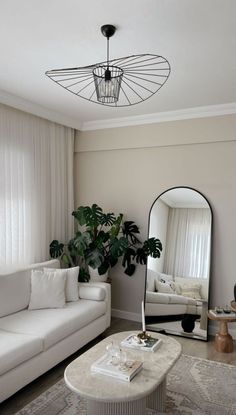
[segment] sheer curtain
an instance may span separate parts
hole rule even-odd
[[[210,249],[211,221],[211,216],[210,209],[204,208],[169,208],[169,214],[167,232],[166,252],[164,268],[166,273],[177,276],[182,277],[208,278]]]
[[[65,241],[73,235],[73,218],[71,214],[74,208],[73,193],[73,168],[74,130],[0,104],[0,267],[4,269],[13,265],[15,266],[43,261],[49,259],[49,244],[53,238]]]

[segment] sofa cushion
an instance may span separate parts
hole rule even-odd
[[[150,303],[154,303],[167,304],[169,303],[169,295],[165,293],[149,292],[148,290],[146,293],[146,302]]]
[[[106,293],[105,289],[102,287],[100,287],[90,286],[90,282],[86,285],[80,286],[79,291],[79,295],[81,299],[93,300],[98,301],[102,301],[105,299]]]
[[[66,270],[63,272],[58,271],[50,272],[45,272],[41,270],[31,270],[31,294],[30,298],[29,309],[34,310],[32,309],[55,308],[60,308],[65,306],[65,296]]]
[[[17,333],[13,333],[8,331],[0,330],[0,375],[14,368],[18,365],[31,358],[37,354],[43,351],[43,342],[40,338],[35,336]]]
[[[174,294],[169,296],[170,298],[170,304],[186,304],[186,305],[190,304],[195,305],[197,304],[196,300],[189,298],[185,296]]]
[[[30,310],[23,310],[15,314],[4,317],[0,319],[0,329],[7,330],[18,333],[22,333],[40,337],[43,341],[44,351],[64,338],[88,324],[92,321],[106,313],[106,305],[104,301],[98,301],[82,300],[66,303],[65,308],[52,309]]]
[[[184,296],[180,295],[165,293],[155,292],[155,293],[147,291],[146,294],[146,302],[150,303],[163,304],[172,304],[191,305],[196,305],[197,301],[191,298],[188,298]]]
[[[66,282],[65,293],[66,301],[76,301],[79,299],[78,292],[78,282],[79,270],[79,266],[75,267],[63,269],[58,270],[53,268],[44,268],[44,271],[49,272],[57,271],[57,273],[66,273]]]

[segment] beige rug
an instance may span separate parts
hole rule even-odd
[[[167,393],[167,406],[166,413],[176,415],[236,415],[236,367],[228,365],[184,355],[182,355],[168,376]],[[17,415],[86,415],[86,401],[82,399],[68,389],[62,379],[57,383],[17,413]],[[147,415],[157,415],[157,413],[152,411],[147,411]]]

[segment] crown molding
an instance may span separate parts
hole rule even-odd
[[[181,120],[197,118],[201,118],[218,116],[236,114],[236,102],[226,104],[205,106],[165,112],[154,113],[136,116],[125,117],[110,119],[98,120],[83,122],[77,119],[71,118],[65,115],[42,106],[18,96],[14,95],[0,89],[0,101],[1,103],[26,112],[75,129],[84,131],[106,129],[140,125],[157,123]]]
[[[37,116],[57,123],[66,126],[80,130],[83,124],[79,121],[57,112],[55,112],[47,108],[25,99],[14,95],[0,89],[0,101],[1,103],[17,109]]]
[[[172,111],[163,112],[134,116],[102,120],[83,122],[81,130],[84,131],[114,128],[139,125],[165,122],[181,120],[197,118],[201,118],[218,116],[234,114],[236,113],[236,102],[226,104],[205,106]]]

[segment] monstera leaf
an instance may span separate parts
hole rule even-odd
[[[109,226],[113,225],[116,219],[114,214],[112,213],[106,213],[108,214],[103,213],[100,218],[100,221],[101,225]]]
[[[136,252],[136,256],[135,258],[137,263],[142,265],[146,265],[147,261],[147,258],[148,256],[144,248],[143,247],[139,247],[141,248],[138,248]]]
[[[50,256],[53,258],[57,258],[62,255],[64,247],[64,244],[59,242],[58,240],[53,240],[50,244]]]
[[[97,204],[93,204],[92,207],[86,206],[82,206],[72,213],[72,214],[78,221],[81,226],[85,225],[90,228],[96,228],[101,224],[102,224],[103,213],[102,208],[100,208]]]
[[[90,243],[91,243],[91,236],[89,232],[83,232],[78,231],[76,234],[76,236],[74,239],[73,243],[75,248],[77,249],[78,255],[83,256],[85,251]]]
[[[99,275],[102,275],[106,273],[110,267],[110,264],[108,260],[106,260],[98,267],[98,271]]]
[[[137,238],[136,234],[140,234],[138,226],[132,221],[125,221],[122,228],[122,231],[124,235],[128,240],[130,239],[133,245],[141,243],[139,239]]]
[[[136,253],[135,249],[131,248],[127,248],[123,256],[122,265],[125,269],[125,271],[124,271],[127,275],[132,276],[135,271],[135,264],[132,263],[132,260],[134,260]]]
[[[144,251],[145,251],[147,256],[149,256],[149,255],[154,258],[160,258],[161,253],[162,249],[162,245],[159,239],[153,237],[144,242],[143,247]]]
[[[110,233],[111,237],[118,237],[119,234],[121,230],[121,225],[123,218],[123,214],[119,214],[115,221],[114,221],[113,225],[110,230]]]
[[[103,247],[110,238],[109,232],[100,231],[97,236],[97,237],[95,241],[93,241],[94,246],[100,249],[103,249]]]
[[[124,237],[119,238],[119,239],[115,237],[115,238],[112,239],[110,246],[110,252],[112,257],[116,257],[117,258],[123,255],[125,251],[128,247],[128,242],[126,238]]]
[[[95,269],[100,267],[102,264],[104,260],[104,258],[99,249],[94,249],[94,250],[89,252],[87,251],[85,259],[87,264],[88,265]]]

